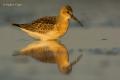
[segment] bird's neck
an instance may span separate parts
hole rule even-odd
[[[57,30],[64,33],[67,29],[69,25],[69,19],[68,19],[63,16],[59,15],[57,19],[57,23],[59,26],[58,25]]]
[[[58,15],[58,17],[57,22],[60,23],[68,23],[69,21],[69,19],[62,15]]]

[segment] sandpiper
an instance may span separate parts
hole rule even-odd
[[[81,54],[78,56],[77,57],[74,61],[70,62],[72,61],[69,61],[69,55],[67,49],[66,47],[65,49],[65,46],[57,41],[49,40],[51,41],[46,40],[48,41],[36,41],[30,44],[26,47],[20,50],[21,51],[17,51],[12,55],[15,56],[22,55],[29,56],[37,60],[38,61],[46,63],[50,63],[57,64],[58,68],[60,71],[61,72],[65,74],[69,74],[72,70],[72,67],[81,59],[83,55]]]
[[[73,11],[71,7],[72,6],[67,5],[63,5],[65,6],[62,6],[58,15],[59,16],[47,16],[40,18],[36,20],[31,23],[25,24],[12,24],[19,27],[21,28],[19,29],[21,29],[26,32],[26,33],[32,37],[37,38],[35,39],[46,40],[52,40],[57,39],[65,34],[67,30],[69,25],[69,21],[71,18],[78,22],[78,24],[79,22],[82,27],[84,25],[73,15]]]

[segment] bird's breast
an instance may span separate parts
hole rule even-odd
[[[69,22],[67,21],[66,21],[59,23],[57,26],[57,32],[61,34],[62,35],[63,33],[64,35],[67,30],[68,30]]]

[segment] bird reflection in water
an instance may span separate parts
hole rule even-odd
[[[59,71],[65,74],[69,74],[72,70],[73,65],[74,65],[81,59],[82,55],[82,54],[77,57],[74,61],[70,62],[69,59],[69,55],[67,50],[64,45],[60,43],[57,41],[37,41],[33,43],[28,45],[28,46],[22,49],[18,52],[14,53],[13,56],[23,55],[32,57],[33,58],[39,61],[46,63],[52,63],[57,64]]]

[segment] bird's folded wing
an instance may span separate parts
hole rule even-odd
[[[42,23],[55,24],[56,22],[56,16],[46,16],[41,18],[40,18],[32,22],[32,24],[38,23]]]
[[[23,28],[27,30],[29,30],[35,32],[42,33],[46,33],[54,29],[56,24],[56,17],[54,16],[50,16],[52,17],[44,17],[36,20],[31,23],[33,24],[21,24],[21,28]]]

